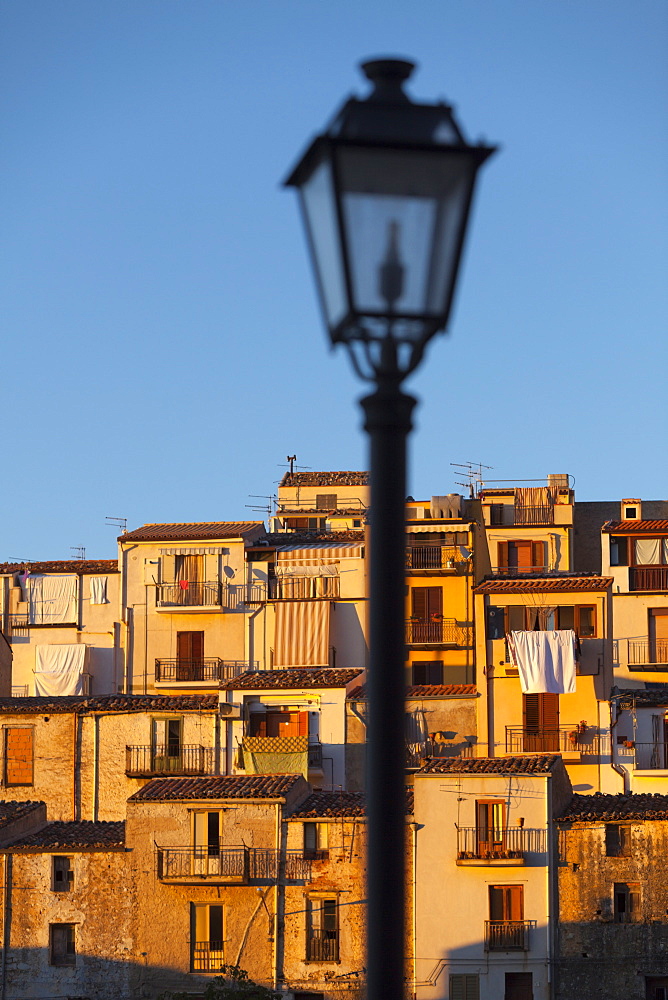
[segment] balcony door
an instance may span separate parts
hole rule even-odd
[[[152,757],[151,768],[155,773],[167,773],[179,770],[182,765],[182,718],[164,719],[152,719],[152,732],[151,753]]]
[[[177,661],[176,670],[176,681],[195,681],[204,680],[204,631],[177,631],[176,636]]]
[[[668,608],[655,608],[650,610],[649,615],[649,662],[655,664],[664,664],[668,663]]]
[[[489,911],[490,915],[489,944],[490,950],[510,950],[523,949],[525,944],[523,924],[524,917],[523,908],[523,885],[505,885],[497,886],[491,885],[489,889]]]
[[[416,643],[427,642],[440,642],[442,638],[443,627],[442,622],[442,587],[412,587],[411,592],[412,634],[412,642]]]
[[[523,694],[523,750],[530,753],[559,752],[559,695],[551,693]]]
[[[504,850],[505,832],[505,802],[498,800],[483,801],[476,801],[476,825],[477,853],[479,857]]]
[[[221,874],[221,849],[222,815],[219,810],[195,812],[193,818],[193,837],[194,841],[193,864],[194,874],[202,876]]]

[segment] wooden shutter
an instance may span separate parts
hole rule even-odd
[[[557,752],[559,748],[559,695],[550,693],[523,694],[523,716],[524,748],[525,752]]]
[[[429,622],[432,615],[440,615],[442,612],[442,587],[415,587],[411,589],[412,603],[412,612],[413,618],[423,622]]]
[[[450,974],[449,996],[450,1000],[480,1000],[479,981],[479,976],[476,974]]]
[[[177,656],[178,660],[202,660],[204,653],[204,631],[178,631],[176,636]]]
[[[544,572],[547,568],[547,563],[545,553],[546,543],[541,541],[539,542],[531,542],[532,556],[532,567],[534,571]]]
[[[529,541],[518,541],[513,543],[514,551],[509,551],[509,560],[510,568],[514,568],[519,572],[531,572],[533,565],[533,543]]]
[[[497,567],[499,570],[503,570],[507,569],[509,565],[508,550],[508,541],[503,541],[497,543]]]
[[[298,735],[303,736],[308,736],[308,711],[303,711],[298,714]]]
[[[175,555],[163,555],[160,559],[160,578],[163,583],[172,583],[176,580],[175,573]]]

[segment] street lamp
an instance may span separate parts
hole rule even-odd
[[[452,302],[477,171],[495,147],[468,144],[447,104],[415,104],[402,89],[415,66],[407,60],[379,59],[362,63],[362,70],[375,87],[366,99],[349,98],[323,133],[314,139],[285,183],[298,188],[322,309],[332,343],[345,343],[356,372],[376,390],[361,401],[370,442],[371,502],[367,773],[368,843],[367,878],[368,902],[367,961],[368,989],[370,1000],[404,1000],[405,684],[405,630],[404,621],[406,441],[416,400],[402,391],[401,382],[418,366],[428,341],[446,326]]]

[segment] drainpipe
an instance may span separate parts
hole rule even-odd
[[[616,697],[609,700],[610,722],[610,747],[611,765],[612,769],[622,777],[623,787],[623,792],[626,793],[630,791],[630,777],[626,768],[614,761],[614,741],[613,736],[614,730],[617,724],[617,718],[613,718],[613,702],[616,709]]]
[[[93,738],[93,821],[97,823],[99,816],[99,727],[99,716],[94,713],[93,720],[93,725],[94,729]]]
[[[281,802],[275,802],[275,843],[277,854],[277,877],[274,896],[273,938],[272,959],[272,975],[273,989],[278,990],[278,955],[279,943],[278,939],[279,923],[279,890],[281,867]]]
[[[412,994],[413,1000],[416,1000],[417,981],[416,980],[416,958],[417,950],[416,946],[417,936],[416,922],[417,914],[417,834],[419,827],[419,823],[413,822],[409,824],[412,834]]]
[[[554,907],[557,903],[558,897],[553,890],[555,871],[553,813],[552,774],[548,772],[546,787],[546,820],[548,859],[546,871],[546,922],[547,932],[546,949],[547,981],[549,986],[552,982],[552,964],[554,927],[556,927],[558,916],[553,914]]]
[[[5,857],[3,892],[3,938],[1,968],[0,989],[0,1000],[5,1000],[6,982],[6,970],[7,956],[10,945],[11,935],[12,905],[11,898],[13,855],[9,852]]]
[[[76,711],[73,713],[72,752],[73,759],[72,764],[73,769],[72,778],[72,818],[75,823],[78,819],[77,810],[77,743],[79,717]]]

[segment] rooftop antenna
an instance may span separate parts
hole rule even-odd
[[[85,546],[71,546],[70,550],[76,553],[76,558],[79,560],[86,560],[86,551]]]
[[[26,564],[34,562],[34,560],[29,559],[25,559],[18,557],[13,557],[9,556],[8,559],[14,561],[21,563],[26,563]]]
[[[483,469],[490,470],[494,468],[478,463],[467,462],[465,463],[449,463],[453,467],[458,468],[462,471],[456,474],[462,475],[465,480],[464,482],[457,481],[457,485],[464,487],[469,489],[469,496],[472,500],[475,496],[476,486],[481,489],[484,485],[483,474]]]
[[[277,501],[277,496],[275,495],[268,496],[260,495],[248,495],[252,498],[267,500],[267,505],[245,505],[246,508],[259,512],[266,513],[268,520],[272,515],[272,511]]]
[[[294,470],[294,461],[295,463],[297,457],[296,454],[291,456],[289,454],[286,458],[287,462],[289,462],[290,468],[290,475],[292,475]]]
[[[106,516],[105,521],[106,525],[115,526],[121,529],[123,534],[127,533],[127,519],[125,518]]]

